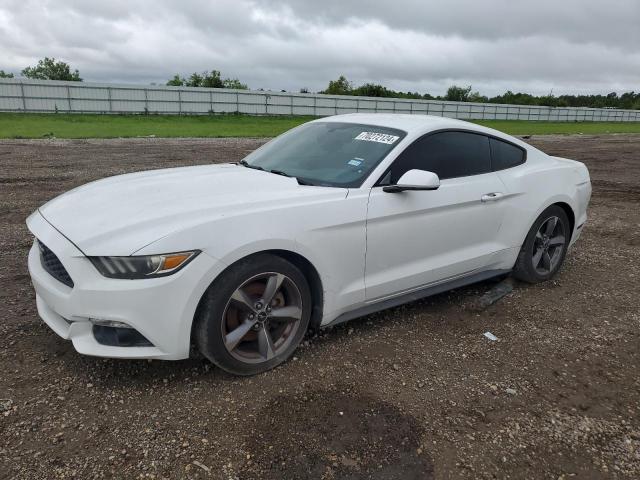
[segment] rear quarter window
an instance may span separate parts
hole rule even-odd
[[[491,155],[492,159],[491,163],[493,171],[508,169],[523,164],[525,161],[525,151],[521,148],[506,142],[494,138],[490,138]]]

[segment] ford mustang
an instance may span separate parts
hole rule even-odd
[[[195,348],[221,368],[238,375],[255,374],[277,366],[291,356],[308,329],[328,326],[433,294],[508,273],[528,283],[550,280],[559,270],[570,246],[579,239],[592,189],[587,168],[579,162],[548,155],[518,139],[489,128],[452,119],[419,115],[347,114],[311,121],[279,136],[236,163],[156,170],[111,177],[76,188],[44,204],[26,220],[35,238],[28,262],[40,317],[80,353],[104,357],[183,359]]]

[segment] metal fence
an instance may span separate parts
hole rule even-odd
[[[640,110],[529,106],[445,101],[287,93],[279,92],[181,87],[89,83],[18,79],[0,79],[0,111],[11,112],[58,112],[116,114],[209,114],[240,113],[254,115],[302,115],[323,116],[356,112],[371,112],[425,114],[469,120],[597,121],[616,122],[640,121]]]

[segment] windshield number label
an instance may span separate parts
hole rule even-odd
[[[370,132],[361,132],[354,140],[359,140],[366,141],[382,143],[387,144],[392,144],[396,142],[399,138],[398,136],[380,133]]]

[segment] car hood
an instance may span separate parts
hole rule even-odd
[[[153,242],[176,231],[217,218],[262,210],[267,213],[291,204],[346,196],[347,189],[309,186],[302,186],[294,179],[232,164],[222,164],[157,170],[116,176],[90,183],[72,190],[50,201],[39,209],[42,216],[55,228],[72,242],[86,255],[130,255]],[[184,245],[185,249],[199,246]]]

